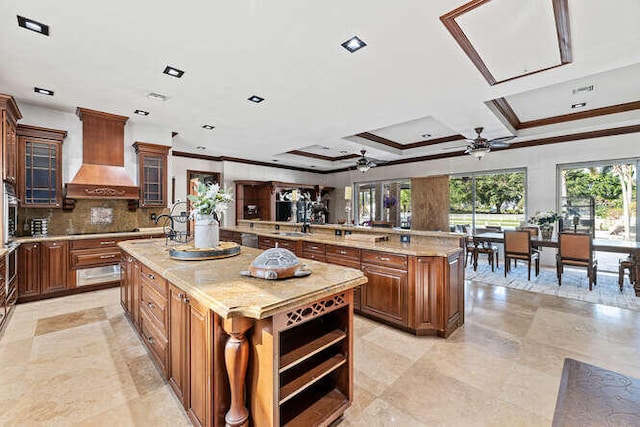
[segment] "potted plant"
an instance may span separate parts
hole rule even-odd
[[[545,212],[536,212],[534,216],[529,219],[529,224],[535,224],[539,226],[541,232],[541,236],[543,240],[550,240],[553,233],[554,224],[559,218],[558,214],[550,209]]]
[[[219,222],[223,213],[229,206],[233,200],[231,194],[220,189],[219,184],[207,184],[200,182],[194,187],[195,195],[187,195],[191,205],[190,219],[195,220],[194,235],[194,246],[197,248],[216,248],[219,244]]]

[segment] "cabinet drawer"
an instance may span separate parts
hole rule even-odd
[[[116,247],[109,249],[88,249],[71,251],[71,267],[76,268],[92,266],[113,265],[119,263],[121,258],[121,251]]]
[[[118,242],[125,240],[121,238],[102,238],[100,239],[92,239],[72,240],[70,245],[72,250],[77,249],[86,249],[109,248],[116,247]]]
[[[305,252],[302,257],[310,259],[321,262],[326,262],[326,256],[322,254],[320,254],[313,252]]]
[[[293,241],[278,239],[273,239],[276,241],[274,242],[278,244],[278,247],[287,249],[293,252],[294,253],[296,253],[296,243],[297,242]]]
[[[142,339],[149,350],[151,355],[161,370],[165,377],[167,373],[168,347],[168,343],[165,337],[150,318],[145,310],[141,310],[141,329]]]
[[[366,263],[378,265],[386,267],[398,269],[403,270],[407,270],[408,262],[408,257],[405,255],[401,255],[385,252],[366,250],[362,250],[362,255],[361,259],[363,264]]]
[[[304,241],[302,245],[303,249],[303,253],[304,253],[306,257],[311,257],[307,254],[311,253],[314,253],[322,255],[326,254],[325,253],[325,245],[320,243],[316,243]]]
[[[329,258],[330,255],[333,258],[341,258],[350,259],[360,262],[360,249],[356,248],[339,246],[330,245],[326,245],[326,254]]]
[[[275,247],[275,239],[268,237],[259,236],[259,248],[262,249],[267,249]]]
[[[141,287],[141,295],[140,306],[142,310],[146,311],[147,317],[151,318],[157,322],[157,325],[162,332],[166,335],[167,327],[167,313],[166,306],[167,304],[166,299],[161,296],[150,286],[143,284]]]
[[[158,274],[144,265],[141,265],[140,270],[140,276],[143,284],[147,284],[154,288],[163,298],[167,299],[167,281]]]

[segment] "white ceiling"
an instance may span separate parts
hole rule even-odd
[[[484,103],[503,96],[516,100],[518,94],[640,63],[640,1],[617,0],[615,6],[601,0],[568,0],[574,63],[490,87],[439,20],[440,16],[465,3],[459,0],[408,0],[404,1],[370,0],[323,2],[303,0],[257,0],[168,2],[115,0],[99,3],[76,0],[49,2],[34,0],[3,0],[0,4],[0,92],[14,95],[20,103],[31,103],[72,112],[78,106],[129,116],[132,122],[149,124],[179,132],[178,148],[206,147],[205,154],[238,157],[269,162],[280,156],[280,164],[331,169],[338,166],[282,153],[317,145],[358,153],[364,147],[372,157],[388,160],[438,153],[455,143],[394,152],[357,140],[343,138],[367,131],[392,132],[401,143],[421,140],[411,137],[416,123],[432,121],[454,133],[473,137],[473,127],[484,126],[486,138],[510,135],[509,128]],[[465,24],[476,40],[491,40],[497,32],[510,35],[519,28],[530,28],[538,16],[523,8],[513,8],[515,0],[494,0],[490,23],[483,25],[478,14]],[[509,73],[512,57],[517,69],[524,58],[534,63],[547,61],[528,45],[519,51],[520,38],[506,36],[500,49],[487,55],[492,65]],[[573,128],[549,126],[525,132],[528,138],[615,124],[614,116],[606,123],[576,123]],[[50,38],[17,27],[17,14],[51,25]],[[356,34],[369,45],[354,54],[347,52],[339,44]],[[556,115],[554,107],[539,109],[514,101],[522,115]],[[180,80],[161,73],[167,64],[186,71]],[[607,104],[616,97],[600,90],[591,102]],[[625,77],[628,93],[638,93],[640,79]],[[144,96],[151,91],[170,96],[167,102],[152,101]],[[56,91],[53,98],[33,93],[34,85]],[[267,98],[259,105],[246,100],[253,94]],[[146,118],[132,114],[136,108],[151,112]],[[216,126],[211,132],[200,128],[204,123]]]

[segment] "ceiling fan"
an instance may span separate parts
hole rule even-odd
[[[464,153],[472,155],[480,160],[488,153],[490,152],[492,148],[505,148],[511,144],[507,142],[516,137],[514,136],[502,137],[489,140],[481,136],[484,127],[478,127],[474,129],[478,136],[474,139],[468,139],[465,141],[469,142]],[[450,150],[453,148],[448,148],[444,150]]]
[[[378,165],[365,157],[366,150],[362,149],[361,152],[362,157],[361,157],[357,160],[356,165],[357,170],[363,173],[366,173],[370,168],[375,167]]]

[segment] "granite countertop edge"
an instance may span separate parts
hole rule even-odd
[[[233,227],[221,227],[221,230],[233,231],[238,232],[273,238],[297,241],[302,241],[371,250],[387,252],[413,256],[429,256],[448,257],[462,252],[463,248],[459,246],[449,246],[409,243],[403,243],[388,241],[371,242],[355,240],[348,240],[341,236],[335,236],[327,234],[310,234],[303,236],[290,236],[278,234],[278,231],[261,230],[253,228],[232,226]],[[380,230],[381,234],[386,232],[384,230]]]
[[[68,240],[80,240],[100,238],[113,238],[126,237],[149,236],[157,235],[162,232],[156,231],[133,231],[131,232],[113,232],[89,234],[61,235],[35,236],[28,236],[18,237],[13,240],[13,243],[17,244],[41,242],[45,241]]]

